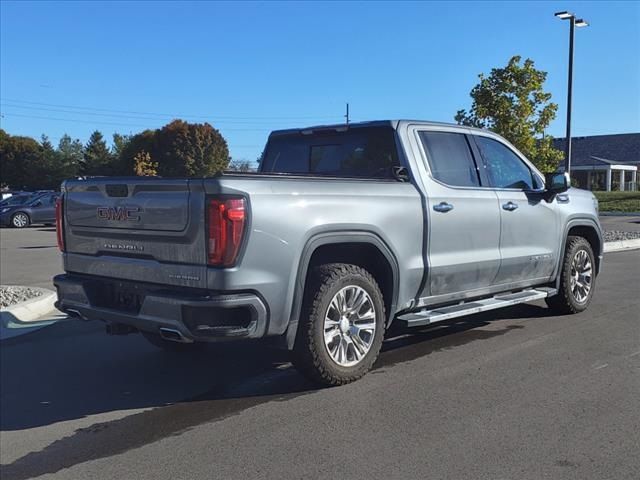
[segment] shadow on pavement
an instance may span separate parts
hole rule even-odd
[[[115,420],[93,424],[55,442],[38,452],[32,452],[10,464],[2,466],[2,479],[19,479],[55,472],[79,463],[114,455],[184,431],[195,426],[224,418],[265,402],[283,401],[314,392],[317,388],[296,372],[288,361],[288,352],[271,349],[257,343],[229,343],[213,345],[193,353],[169,354],[153,348],[139,335],[107,337],[101,324],[73,320],[57,324],[29,335],[3,341],[0,348],[1,362],[0,431],[12,431],[33,428],[101,413],[139,409],[148,409]],[[503,328],[475,329],[501,319],[549,316],[547,309],[533,305],[521,306],[480,314],[409,334],[398,330],[387,340],[374,370],[411,360],[468,343],[501,335],[524,326],[508,325]]]

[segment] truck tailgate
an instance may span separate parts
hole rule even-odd
[[[101,275],[122,279],[153,281],[194,287],[206,285],[206,280],[205,199],[202,180],[143,178],[106,178],[65,182],[64,196],[66,260],[66,270],[82,273]]]

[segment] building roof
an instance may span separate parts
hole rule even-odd
[[[640,133],[630,133],[626,134],[600,135],[593,136],[572,137],[572,147],[571,164],[574,166],[593,166],[617,164],[621,165],[630,164],[640,164]],[[561,138],[553,140],[553,146],[558,149],[564,150],[565,146],[565,138]]]

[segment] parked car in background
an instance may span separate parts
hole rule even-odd
[[[1,201],[0,202],[0,207],[3,207],[16,205],[20,205],[24,204],[38,195],[31,192],[22,192],[8,196]]]
[[[46,193],[14,196],[6,199],[0,207],[0,224],[17,228],[23,228],[33,224],[55,224],[55,202],[59,195],[58,193],[53,192]],[[14,198],[16,197],[27,197],[25,198]]]

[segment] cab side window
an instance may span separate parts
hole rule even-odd
[[[511,150],[501,143],[491,138],[480,136],[474,136],[475,140],[482,157],[483,164],[492,187],[499,188],[509,188],[526,190],[536,188],[538,186],[535,178],[532,172],[526,164]]]
[[[434,178],[450,186],[479,187],[480,182],[475,162],[465,135],[458,133],[423,131],[418,133],[427,155],[427,159]]]

